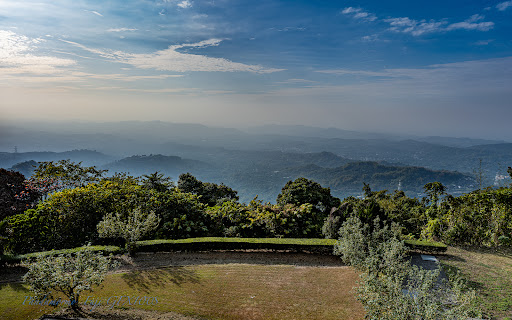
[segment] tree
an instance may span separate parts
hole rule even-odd
[[[317,182],[302,177],[292,181],[288,181],[281,191],[277,198],[277,204],[279,205],[292,204],[298,206],[308,203],[312,204],[316,210],[326,214],[333,207],[338,207],[340,204],[340,199],[332,196],[330,192],[330,188],[324,188]]]
[[[408,320],[423,319],[466,319],[481,315],[475,303],[475,291],[467,290],[458,276],[451,279],[449,284],[440,285],[438,281],[441,269],[431,270],[425,270],[411,264],[405,258],[408,250],[400,239],[400,227],[396,224],[389,225],[384,222],[382,229],[380,220],[374,221],[373,232],[367,224],[363,224],[356,216],[350,216],[340,229],[339,240],[334,252],[340,255],[345,263],[349,264],[362,271],[356,290],[358,300],[362,302],[368,319],[385,320],[404,319]]]
[[[143,178],[142,182],[144,187],[155,190],[159,192],[163,192],[167,190],[174,185],[169,177],[165,177],[163,173],[158,173],[158,171],[155,171],[157,172],[148,175],[144,175]]]
[[[82,167],[81,162],[75,163],[69,160],[61,160],[55,163],[52,161],[39,163],[39,167],[35,170],[30,182],[31,185],[41,191],[45,197],[52,192],[58,191],[69,188],[83,187],[90,183],[100,181],[103,174],[108,170],[99,170],[94,167]]]
[[[15,171],[22,173],[25,177],[30,177],[39,165],[36,161],[32,160],[28,160],[30,161],[26,161],[18,163],[14,165],[10,168],[10,170]]]
[[[0,221],[12,215],[22,213],[26,210],[32,208],[39,200],[41,193],[27,185],[25,178],[21,173],[0,168]]]
[[[440,198],[442,195],[446,193],[446,188],[442,183],[438,182],[432,182],[425,184],[424,189],[425,193],[429,196],[429,198],[431,205],[437,206]]]
[[[74,254],[66,254],[55,256],[48,255],[44,256],[39,255],[34,262],[25,261],[23,265],[29,268],[28,272],[24,275],[23,279],[39,299],[54,300],[53,306],[57,306],[62,301],[53,296],[58,293],[64,294],[69,300],[69,304],[75,312],[80,312],[80,307],[79,302],[80,294],[85,291],[92,291],[93,287],[101,284],[108,270],[112,268],[116,268],[119,264],[111,259],[111,257],[106,257],[99,253],[95,253],[88,247],[83,250],[79,251]]]
[[[118,237],[125,239],[126,248],[131,255],[135,254],[135,242],[156,229],[159,225],[160,219],[154,212],[147,213],[143,213],[139,207],[126,214],[122,212],[110,213],[104,216],[103,220],[97,224],[98,236],[106,238],[114,238]]]
[[[195,177],[189,173],[179,175],[178,187],[181,191],[194,194],[200,196],[199,201],[210,206],[214,206],[218,203],[233,200],[237,201],[239,198],[236,191],[227,186],[223,184],[218,184],[207,182],[202,182]]]
[[[117,179],[115,180],[106,180],[83,187],[65,190],[53,193],[48,199],[41,201],[35,209],[28,210],[22,214],[15,215],[8,218],[8,222],[6,227],[8,236],[7,245],[8,250],[18,253],[77,247],[88,243],[97,241],[98,235],[96,227],[106,214],[112,212],[128,212],[138,207],[145,208],[154,204],[152,195],[156,192],[146,190],[134,179]],[[144,209],[148,212],[152,209]]]

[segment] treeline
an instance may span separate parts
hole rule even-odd
[[[510,245],[512,228],[512,190],[508,188],[479,190],[459,197],[446,195],[444,186],[438,182],[425,184],[426,197],[422,199],[410,198],[403,192],[372,191],[369,185],[364,185],[364,198],[351,197],[341,200],[331,195],[331,191],[314,181],[302,178],[287,182],[276,199],[276,204],[264,203],[256,198],[247,204],[240,202],[236,191],[225,185],[200,181],[191,174],[181,174],[176,184],[159,172],[139,177],[118,174],[105,178],[106,171],[67,161],[42,162],[28,181],[19,174],[0,168],[1,190],[0,224],[1,246],[5,251],[17,253],[76,247],[87,244],[123,243],[128,238],[118,235],[114,238],[101,238],[97,226],[108,218],[125,221],[125,225],[136,229],[132,222],[149,216],[154,217],[155,225],[138,239],[173,239],[208,236],[252,237],[316,238],[320,237],[337,238],[340,227],[350,216],[357,216],[365,223],[371,224],[375,218],[400,223],[403,238],[438,240],[453,244],[464,244],[493,246]]]

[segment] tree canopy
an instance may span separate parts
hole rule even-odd
[[[340,199],[332,196],[329,188],[324,188],[318,183],[312,180],[309,180],[305,178],[299,178],[295,180],[287,182],[285,186],[282,188],[281,192],[277,197],[277,202],[279,205],[292,204],[299,206],[307,203],[312,204],[314,208],[322,212],[327,212],[333,207],[338,207],[341,203]]]

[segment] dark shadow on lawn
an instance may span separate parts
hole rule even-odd
[[[468,287],[476,290],[480,290],[484,288],[484,287],[483,283],[475,281],[469,280],[467,276],[468,275],[466,275],[460,271],[460,269],[454,266],[443,263],[442,268],[444,269],[447,274],[452,275],[459,273],[460,273],[463,278],[465,283]]]
[[[439,255],[443,258],[441,260],[451,261],[462,262],[466,262],[467,260],[459,256],[448,254]]]
[[[145,268],[149,266],[155,267],[174,266],[200,265],[209,264],[246,264],[269,265],[288,265],[318,267],[339,267],[344,265],[339,256],[308,253],[302,253],[282,251],[275,252],[271,251],[255,250],[221,251],[197,252],[169,252],[147,253],[138,253],[136,259],[134,259],[134,265],[138,268]]]
[[[0,290],[6,288],[4,287],[9,287],[13,290],[19,292],[25,292],[29,293],[31,291],[27,289],[27,288],[23,286],[23,283],[19,283],[0,283]]]
[[[132,288],[148,293],[152,287],[164,287],[173,284],[179,286],[185,283],[200,283],[200,277],[198,276],[196,271],[180,266],[172,266],[170,267],[153,269],[149,270],[135,271],[128,273],[122,274],[122,279]]]

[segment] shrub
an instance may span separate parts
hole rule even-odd
[[[84,291],[92,291],[93,286],[97,286],[102,282],[107,271],[110,269],[118,266],[117,262],[112,262],[110,257],[106,257],[99,253],[95,253],[91,250],[87,250],[78,251],[75,255],[66,254],[55,256],[39,256],[32,262],[26,262],[23,264],[29,268],[28,272],[24,275],[23,279],[30,287],[38,299],[46,299],[54,302],[51,305],[58,306],[62,301],[53,295],[59,292],[69,299],[69,304],[75,312],[80,310],[79,300],[80,294]]]
[[[367,314],[368,319],[458,319],[465,319],[481,315],[475,304],[475,291],[467,291],[459,278],[452,279],[449,285],[439,283],[440,269],[434,270],[423,270],[416,266],[411,266],[409,261],[405,260],[407,250],[404,242],[400,240],[400,228],[395,224],[382,226],[378,218],[374,222],[372,233],[368,224],[363,224],[357,217],[351,216],[343,225],[340,230],[340,239],[337,244],[335,252],[341,255],[343,261],[363,271],[357,288],[358,300],[362,302]]]
[[[102,221],[98,223],[97,228],[100,237],[107,237],[114,238],[119,237],[124,239],[125,241],[126,248],[130,254],[135,254],[135,241],[139,240],[144,236],[153,231],[158,225],[161,219],[153,212],[147,213],[143,213],[140,208],[137,208],[127,214],[119,213],[121,212],[106,214]]]

